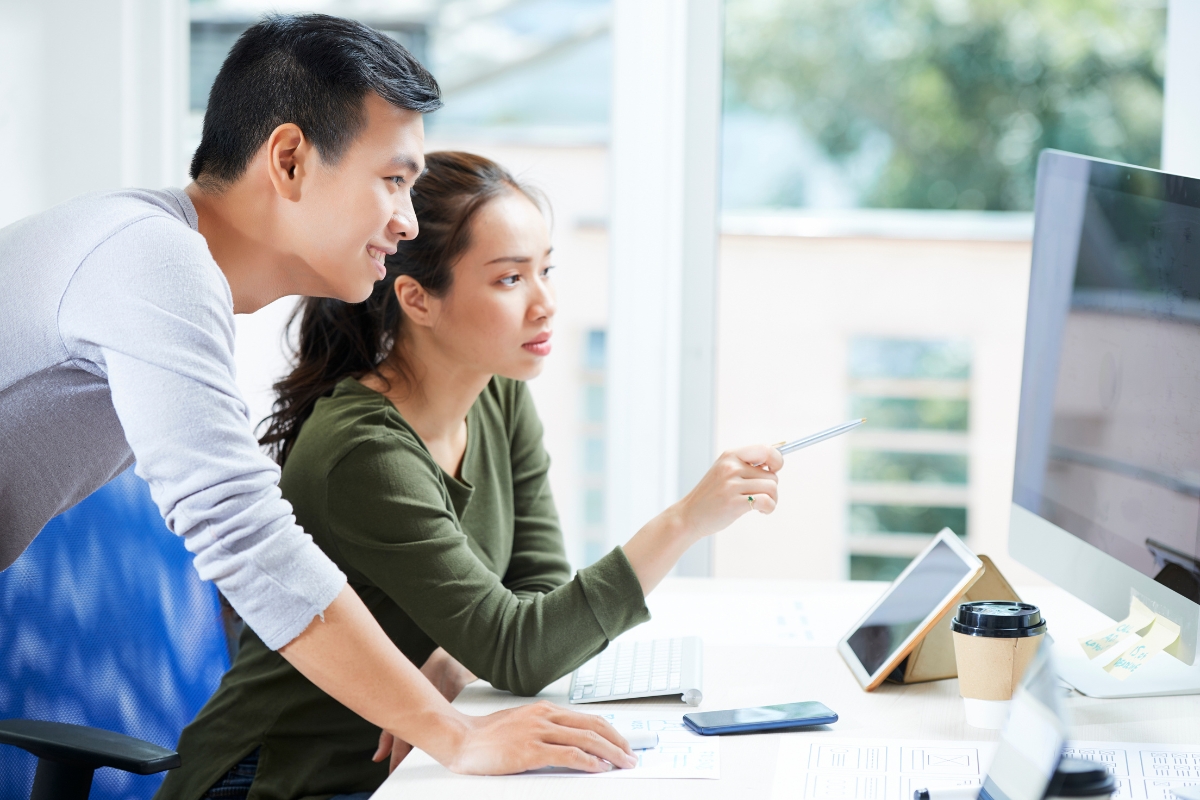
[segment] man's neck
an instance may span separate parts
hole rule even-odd
[[[210,252],[230,286],[235,313],[251,313],[284,296],[305,293],[296,276],[306,273],[299,261],[273,245],[273,214],[263,194],[250,191],[241,181],[219,192],[206,191],[193,183],[184,188],[196,209],[199,231],[206,239]]]

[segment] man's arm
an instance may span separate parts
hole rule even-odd
[[[595,772],[603,768],[600,758],[624,765],[623,739],[599,719],[545,706],[474,719],[456,712],[389,640],[332,563],[297,525],[277,486],[279,469],[257,449],[234,378],[232,308],[228,292],[200,236],[163,217],[137,222],[98,247],[79,268],[60,305],[59,328],[65,345],[80,365],[107,375],[114,406],[138,466],[169,527],[184,538],[202,578],[213,580],[243,618],[269,647],[283,648],[283,655],[320,688],[371,722],[394,731],[451,768],[468,772],[511,772],[553,764],[572,764]]]

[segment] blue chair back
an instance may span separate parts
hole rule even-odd
[[[82,724],[127,734],[173,749],[181,732],[211,695],[230,664],[216,589],[198,578],[182,540],[166,528],[144,482],[130,469],[70,510],[52,520],[16,562],[0,574],[0,718],[27,718]],[[96,771],[90,800],[149,800],[165,776],[137,776],[107,768]],[[0,800],[28,800],[37,760],[17,748],[0,746]]]

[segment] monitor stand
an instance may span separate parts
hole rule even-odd
[[[1200,657],[1196,665],[1190,667],[1169,654],[1162,653],[1147,662],[1123,682],[1112,677],[1102,669],[1103,660],[1090,661],[1074,639],[1055,640],[1053,648],[1054,664],[1060,678],[1086,696],[1103,699],[1200,694]]]

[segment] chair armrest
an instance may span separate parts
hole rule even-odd
[[[21,719],[0,720],[0,744],[13,745],[29,752],[41,759],[83,768],[111,767],[136,774],[147,775],[175,768],[180,765],[180,758],[177,752],[126,735],[90,727],[48,721]]]

